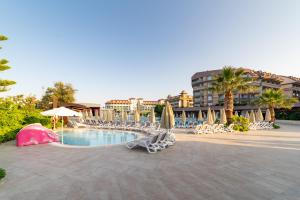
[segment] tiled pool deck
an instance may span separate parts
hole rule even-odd
[[[300,199],[300,130],[297,126],[274,131],[260,131],[255,133],[239,134],[201,135],[177,134],[177,142],[175,146],[156,154],[149,154],[141,150],[129,150],[122,145],[94,148],[65,148],[52,145],[42,145],[19,148],[15,147],[13,142],[0,145],[0,167],[7,169],[7,177],[0,184],[0,200],[15,199],[25,200],[67,199],[73,200],[96,199],[128,199],[132,200],[157,199],[162,200],[171,199],[186,200],[190,199],[221,200],[233,199],[240,200],[295,200]]]

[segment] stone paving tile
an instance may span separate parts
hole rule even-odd
[[[41,199],[45,200],[52,199],[76,200],[95,199],[129,199],[133,200],[162,199],[187,200],[191,199],[216,200],[280,200],[295,200],[300,199],[300,134],[296,131],[290,132],[277,130],[272,132],[258,132],[246,134],[223,134],[205,135],[177,134],[177,141],[176,145],[156,154],[149,154],[142,150],[129,150],[122,145],[93,148],[65,148],[57,146],[51,144],[18,148],[14,146],[14,142],[10,142],[0,145],[0,166],[7,169],[7,177],[0,182],[0,200],[9,200],[20,199],[24,200]]]

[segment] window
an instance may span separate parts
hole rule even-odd
[[[209,100],[207,101],[212,101],[212,96],[210,94],[207,99]]]

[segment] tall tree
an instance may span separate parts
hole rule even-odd
[[[16,84],[16,82],[11,80],[8,80],[0,79],[0,92],[3,92],[8,91],[8,86],[15,84]],[[8,64],[9,61],[5,59],[0,59],[0,72],[3,71],[7,70],[11,68]],[[2,35],[0,35],[0,41],[4,41],[8,39],[6,36]],[[0,48],[1,50],[1,46]]]
[[[254,90],[256,88],[251,84],[253,83],[253,79],[247,76],[246,77],[245,71],[241,68],[234,68],[230,66],[225,66],[219,74],[213,78],[213,80],[212,87],[208,89],[211,90],[215,92],[217,92],[224,95],[224,107],[228,123],[231,123],[234,109],[234,94],[242,92],[249,92]]]
[[[72,84],[60,82],[56,82],[54,85],[54,87],[48,87],[46,90],[46,91],[41,100],[41,107],[45,109],[49,108],[54,99],[57,101],[58,105],[61,105],[65,103],[73,103],[75,100],[75,94],[77,90],[73,88]]]
[[[284,108],[291,109],[294,104],[298,102],[298,99],[293,97],[288,97],[282,90],[268,89],[266,90],[265,90],[259,98],[258,101],[259,105],[263,105],[268,107],[270,111],[271,115],[271,121],[274,122],[275,122],[275,108]]]
[[[163,108],[166,106],[162,105],[159,104],[155,106],[154,110],[156,114],[156,115],[160,117],[162,114]]]

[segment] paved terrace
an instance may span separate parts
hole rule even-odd
[[[44,199],[68,199],[72,200],[99,199],[111,199],[115,200],[122,199],[138,200],[145,199],[181,199],[228,200],[232,199],[241,200],[295,200],[300,198],[300,138],[299,127],[288,126],[280,130],[241,134],[200,135],[182,134],[177,134],[177,142],[175,146],[156,154],[149,154],[141,150],[132,151],[127,149],[122,145],[93,148],[64,148],[51,145],[42,145],[19,148],[15,147],[13,141],[0,146],[0,166],[7,169],[7,176],[0,184],[0,200],[15,199]]]

